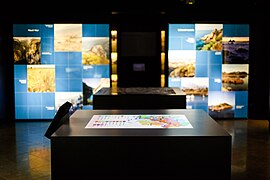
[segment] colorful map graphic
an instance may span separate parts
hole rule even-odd
[[[185,115],[159,115],[153,114],[155,115],[150,115],[146,114],[148,115],[93,115],[89,122],[88,123],[85,128],[193,128],[189,121],[188,120]]]

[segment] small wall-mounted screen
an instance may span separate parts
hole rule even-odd
[[[141,72],[145,71],[145,64],[143,63],[137,63],[133,64],[133,71],[137,71],[140,72],[143,71]]]

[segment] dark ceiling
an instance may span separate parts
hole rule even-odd
[[[194,0],[194,5],[187,4],[186,0],[159,0],[155,1],[151,0],[136,0],[132,1],[128,0],[111,0],[107,1],[95,0],[88,0],[90,1],[82,0],[57,2],[52,0],[41,1],[35,0],[29,0],[25,1],[11,1],[7,2],[0,12],[3,19],[12,19],[12,21],[20,21],[25,19],[30,20],[54,20],[81,21],[87,19],[91,16],[96,16],[102,18],[110,18],[115,15],[121,16],[123,18],[129,18],[129,16],[141,16],[150,15],[148,16],[159,15],[169,17],[187,18],[188,20],[197,19],[220,19],[225,18],[234,19],[246,19],[253,14],[258,12],[261,13],[266,4],[266,0],[226,0],[222,1],[218,0]]]

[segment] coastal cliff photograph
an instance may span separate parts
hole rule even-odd
[[[196,35],[195,33],[196,39],[196,50],[203,50],[218,51],[222,51],[222,42],[223,28],[222,24],[196,24]]]

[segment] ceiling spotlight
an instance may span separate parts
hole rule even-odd
[[[186,4],[191,5],[195,4],[195,0],[186,0]]]

